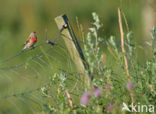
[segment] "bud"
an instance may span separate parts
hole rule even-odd
[[[93,93],[95,97],[101,97],[101,90],[97,87],[95,87]]]
[[[129,91],[133,90],[134,88],[134,83],[131,82],[126,84],[128,85],[126,86]]]
[[[87,92],[85,92],[82,96],[80,100],[80,103],[85,106],[87,105],[90,99],[90,94]]]
[[[111,88],[111,85],[110,84],[106,84],[104,87],[107,94],[110,90]]]
[[[114,107],[112,104],[109,105],[104,108],[108,111],[112,111]]]

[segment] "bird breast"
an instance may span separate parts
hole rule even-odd
[[[30,41],[35,42],[37,41],[37,38],[31,38],[33,39]]]

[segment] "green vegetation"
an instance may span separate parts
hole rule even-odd
[[[55,1],[41,0],[23,1],[15,0],[9,1],[0,1],[0,41],[0,94],[0,113],[9,114],[26,113],[24,114],[33,113],[58,113],[69,114],[67,113],[90,114],[107,114],[111,113],[115,114],[124,113],[122,114],[133,113],[126,111],[122,111],[123,103],[127,104],[130,110],[134,111],[130,106],[134,101],[135,103],[137,112],[144,114],[146,110],[154,113],[152,107],[150,105],[154,106],[154,111],[156,111],[156,49],[155,45],[156,37],[156,28],[151,29],[151,37],[145,41],[146,37],[144,37],[142,20],[141,15],[143,4],[142,6],[142,1],[127,0],[127,1],[120,0],[112,1],[114,0],[106,1],[102,0],[98,1],[83,0],[75,1],[67,1],[59,0]],[[89,64],[90,72],[88,70],[82,73],[78,72],[62,39],[53,18],[65,12],[68,16],[75,33],[82,48],[87,62]],[[34,30],[37,32],[38,37],[38,41],[35,48],[20,54],[27,36]],[[124,45],[125,53],[123,53],[123,47],[121,44],[120,31],[117,12],[118,6],[122,9],[121,14],[124,33]],[[89,76],[91,72],[93,80],[86,81],[81,77]],[[57,44],[53,46],[44,42],[47,39]],[[148,106],[142,110],[142,105]],[[128,63],[125,63],[126,59]]]

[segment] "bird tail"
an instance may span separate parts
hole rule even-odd
[[[28,47],[24,46],[24,49],[23,47],[22,52]]]

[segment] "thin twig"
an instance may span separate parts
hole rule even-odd
[[[131,82],[129,71],[128,64],[127,57],[125,53],[126,53],[124,45],[124,34],[122,25],[121,14],[120,8],[118,8],[118,13],[119,21],[119,25],[121,37],[121,44],[122,52],[124,55],[125,68],[128,79],[128,82]],[[133,91],[130,91],[130,94],[133,105],[135,101],[134,99],[134,95]]]
[[[126,26],[127,30],[127,32],[129,32],[129,28],[127,20],[124,12],[121,12],[123,16]]]

